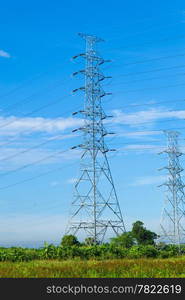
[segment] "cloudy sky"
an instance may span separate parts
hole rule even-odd
[[[164,188],[157,188],[166,178],[165,171],[157,171],[167,163],[166,155],[157,155],[166,148],[166,138],[162,130],[178,130],[181,134],[178,141],[184,150],[185,109],[185,34],[185,8],[184,1],[138,1],[134,0],[128,1],[86,1],[33,1],[29,3],[22,1],[12,1],[1,3],[0,20],[1,25],[0,46],[0,192],[0,244],[41,245],[44,240],[58,242],[64,232],[73,195],[73,185],[79,173],[80,150],[69,150],[82,142],[80,134],[71,131],[83,124],[83,119],[71,113],[83,108],[83,92],[72,94],[72,90],[83,85],[83,78],[72,77],[71,73],[83,68],[83,60],[72,62],[71,57],[84,51],[85,44],[76,33],[81,32],[96,34],[106,41],[98,44],[99,53],[106,59],[112,59],[111,63],[102,66],[102,73],[113,78],[103,82],[105,92],[112,92],[111,96],[104,97],[104,110],[114,118],[107,120],[105,126],[116,134],[106,138],[107,145],[117,150],[114,154],[109,154],[110,164],[127,230],[135,220],[142,220],[147,227],[158,232],[160,218],[164,197]]]

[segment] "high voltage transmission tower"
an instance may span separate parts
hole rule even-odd
[[[163,185],[167,186],[165,203],[160,226],[161,226],[161,230],[162,234],[161,235],[160,240],[165,242],[175,244],[180,246],[183,243],[185,243],[185,199],[184,188],[185,186],[183,182],[181,177],[181,173],[183,169],[180,164],[179,157],[183,154],[179,149],[178,143],[178,139],[179,133],[176,131],[165,131],[167,138],[168,143],[167,144],[167,149],[162,153],[167,153],[168,157],[168,165],[164,168],[168,170],[166,182]]]
[[[111,234],[118,235],[125,232],[125,228],[115,188],[108,161],[107,154],[110,151],[114,151],[114,149],[109,149],[105,143],[104,139],[106,135],[114,133],[106,131],[103,121],[111,116],[106,115],[102,107],[102,101],[103,97],[110,94],[105,92],[100,83],[107,78],[112,78],[103,75],[100,69],[101,65],[110,60],[104,60],[98,53],[95,45],[103,40],[95,36],[83,34],[78,34],[86,41],[86,52],[73,57],[74,60],[78,57],[85,59],[85,69],[73,73],[73,75],[82,74],[85,76],[85,86],[75,89],[73,92],[80,90],[85,91],[85,96],[84,109],[73,113],[73,115],[80,113],[83,117],[85,125],[73,131],[81,130],[83,134],[83,143],[72,148],[82,148],[80,175],[75,184],[75,192],[74,199],[72,203],[72,211],[68,226],[66,233],[76,234],[80,231],[84,232],[85,236],[91,238],[94,244],[101,243],[106,236],[111,236]]]

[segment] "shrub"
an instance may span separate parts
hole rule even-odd
[[[174,256],[178,255],[180,251],[179,246],[175,245],[166,245],[164,249],[165,249],[165,250],[170,252],[172,256]]]
[[[160,258],[167,258],[171,257],[171,253],[169,251],[165,250],[160,250],[159,255]]]
[[[141,249],[142,256],[149,258],[151,257],[154,258],[158,256],[158,250],[154,247],[156,246],[149,245],[145,245],[147,246],[143,246]]]
[[[128,256],[130,258],[141,258],[143,254],[142,255],[141,247],[136,245],[134,246],[129,249]]]
[[[52,244],[49,245],[45,243],[45,245],[42,252],[42,256],[44,259],[48,259],[50,258],[52,259],[57,258],[58,254],[57,256],[57,247]]]

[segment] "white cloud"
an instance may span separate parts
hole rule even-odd
[[[11,57],[9,53],[3,50],[0,50],[0,57],[9,58]]]
[[[64,153],[58,153],[71,147],[66,144],[59,148],[56,143],[52,150],[51,145],[53,141],[71,139],[75,137],[79,133],[72,133],[72,128],[77,128],[84,123],[82,119],[67,117],[69,118],[54,118],[56,119],[38,117],[26,118],[22,118],[13,116],[9,117],[4,117],[0,116],[0,137],[1,135],[0,144],[1,148],[0,157],[0,170],[8,170],[12,168],[35,162],[36,161],[42,160],[38,165],[54,164],[59,162],[62,163],[65,161],[78,159],[81,152],[78,149],[69,151]],[[11,157],[7,160],[3,161],[3,158]],[[40,134],[42,135],[33,135],[36,133]],[[43,161],[42,159],[49,157]],[[30,148],[30,151],[26,151]]]
[[[48,140],[64,140],[73,138],[77,136],[76,132],[75,134],[73,133],[71,134],[66,134],[55,136],[49,137]]]
[[[149,145],[146,144],[144,145],[139,144],[132,144],[125,146],[124,149],[146,149],[150,148],[155,149],[157,148],[158,150],[159,146],[147,144]]]
[[[116,137],[131,137],[129,138],[138,137],[149,136],[153,135],[157,135],[161,134],[161,131],[155,131],[149,130],[151,131],[139,131],[125,132],[127,131],[123,132],[125,131],[119,132],[120,133],[116,134]]]
[[[136,179],[133,183],[129,184],[132,186],[136,186],[151,185],[157,185],[163,183],[167,178],[168,177],[164,175],[161,175],[157,176],[145,176],[136,178]]]
[[[0,116],[0,135],[17,135],[23,132],[25,132],[29,134],[37,132],[44,132],[50,134],[55,134],[59,132],[64,131],[68,129],[77,128],[83,125],[83,119],[70,117],[64,118],[56,118],[30,117],[18,117],[14,116],[6,117]],[[107,124],[114,125],[122,125],[137,126],[143,123],[148,122],[155,122],[160,119],[174,118],[179,119],[185,119],[185,110],[174,111],[168,111],[161,109],[154,109],[138,111],[133,113],[126,113],[119,110],[113,110],[112,112],[114,116],[111,120],[107,120]],[[151,130],[151,131],[147,133],[143,131],[135,132],[131,133],[127,132],[119,133],[119,136],[129,136],[156,135],[160,133]]]
[[[135,150],[137,153],[137,150],[141,153],[140,151],[146,152],[146,151],[154,153],[158,153],[164,150],[164,147],[159,145],[145,144],[131,144],[127,145],[119,149],[120,150],[124,150],[122,151],[129,150]]]
[[[60,132],[74,127],[77,126],[77,127],[83,124],[83,120],[81,119],[69,117],[67,118],[60,118],[52,119],[40,117],[25,117],[23,118],[19,117],[11,116],[9,117],[0,117],[0,133],[4,135],[12,135],[19,134],[23,132],[31,133],[38,132],[45,132],[50,134],[53,133]]]
[[[114,118],[110,121],[116,124],[123,124],[127,125],[134,126],[147,122],[154,122],[160,119],[175,118],[180,119],[184,119],[185,117],[185,110],[177,110],[179,111],[174,110],[170,111],[164,109],[158,108],[160,109],[152,108],[154,109],[144,110],[132,113],[124,113],[123,111],[119,110],[113,110],[112,112],[114,116]]]

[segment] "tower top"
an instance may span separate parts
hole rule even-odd
[[[90,41],[94,43],[100,42],[104,42],[104,40],[94,35],[87,34],[83,33],[78,33],[78,35],[87,41]]]
[[[178,137],[180,134],[180,132],[176,131],[164,130],[164,134],[166,134],[168,136]]]

